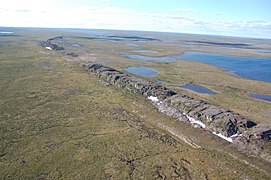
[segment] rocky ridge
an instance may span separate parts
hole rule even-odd
[[[61,40],[65,37],[61,36],[57,36],[53,38],[51,38],[46,41],[41,42],[41,46],[45,47],[47,49],[57,51],[64,50],[64,47],[58,45],[54,43],[52,43],[52,41],[57,40]]]
[[[77,58],[78,56],[79,55],[73,52],[71,52],[71,48],[67,48],[68,45],[69,47],[69,43],[65,43],[64,38],[64,36],[57,36],[52,38],[51,38],[45,41],[43,41],[39,44],[43,47],[49,50],[56,51],[62,51],[64,54],[73,58]],[[63,42],[64,40],[64,44]]]
[[[259,154],[263,149],[264,143],[271,140],[271,127],[263,125],[258,125],[254,122],[245,118],[238,114],[229,110],[218,107],[219,106],[212,105],[204,101],[192,98],[185,95],[179,94],[167,88],[147,81],[143,79],[137,78],[116,70],[115,69],[98,64],[85,64],[83,66],[86,71],[90,71],[96,73],[99,77],[116,86],[124,90],[134,93],[140,94],[152,101],[153,105],[157,107],[159,111],[169,116],[177,119],[183,122],[190,123],[195,127],[199,128],[203,128],[224,139],[232,143],[241,150],[253,149],[252,154]]]

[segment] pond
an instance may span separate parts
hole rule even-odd
[[[188,84],[186,84],[182,86],[178,86],[178,87],[187,89],[197,92],[205,94],[217,94],[217,93],[205,87],[197,85],[190,83]]]
[[[156,76],[159,72],[159,71],[149,68],[145,67],[127,67],[129,68],[125,68],[124,70],[132,74],[140,76],[148,77],[152,77]]]
[[[158,57],[150,56],[146,56],[134,54],[126,54],[125,57],[132,59],[138,60],[142,60],[162,62],[170,62],[178,60],[185,60],[204,63],[210,64],[218,67],[225,68],[228,72],[230,74],[245,78],[264,81],[271,82],[271,58],[263,58],[249,57],[233,56],[229,56],[218,54],[209,53],[195,52],[187,52],[182,55],[166,56]]]
[[[269,95],[257,94],[249,93],[248,96],[253,98],[260,99],[262,100],[271,102],[271,96]]]
[[[126,54],[125,57],[132,59],[145,61],[149,61],[164,62],[172,62],[177,60],[177,57],[175,56],[168,56],[158,57],[148,56],[133,54]]]

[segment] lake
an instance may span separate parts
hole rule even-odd
[[[271,96],[270,95],[256,94],[249,93],[248,96],[254,98],[263,100],[271,102]]]
[[[178,60],[185,60],[204,63],[210,64],[228,70],[228,73],[237,76],[250,79],[271,82],[271,58],[261,58],[251,57],[233,56],[229,56],[218,54],[209,53],[195,52],[187,52],[182,55],[168,56],[159,57],[147,56],[132,54],[126,54],[125,57],[132,59],[138,60],[142,60],[162,62],[170,62]]]
[[[158,57],[148,56],[133,54],[128,54],[124,55],[124,56],[131,59],[147,61],[165,62],[171,62],[176,61],[178,56],[168,56]]]
[[[156,76],[159,72],[159,71],[149,68],[145,67],[127,67],[129,68],[125,68],[124,70],[132,74],[140,76],[148,77],[152,77]]]
[[[182,86],[178,86],[178,87],[187,89],[197,92],[205,94],[217,94],[217,93],[205,87],[197,85],[190,83],[188,84],[186,84]]]

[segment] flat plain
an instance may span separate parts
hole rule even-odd
[[[267,179],[271,177],[270,171],[271,163],[259,158],[242,154],[229,143],[201,129],[197,129],[162,114],[148,101],[139,95],[128,93],[108,84],[92,73],[85,72],[81,66],[85,63],[100,63],[122,71],[125,67],[142,66],[154,69],[161,72],[154,77],[141,77],[153,82],[158,78],[168,82],[162,84],[180,93],[204,100],[210,103],[236,112],[256,122],[270,126],[271,114],[271,103],[246,96],[250,93],[270,95],[271,83],[246,79],[228,74],[225,69],[202,63],[180,60],[169,62],[139,61],[124,56],[136,50],[152,50],[156,52],[148,51],[137,51],[139,55],[162,57],[168,55],[177,55],[187,52],[209,52],[230,55],[271,58],[270,54],[261,52],[270,50],[271,44],[270,40],[164,33],[121,31],[49,29],[23,29],[11,28],[4,30],[15,32],[10,35],[0,36],[0,158],[0,179],[141,179]],[[64,47],[65,51],[53,51],[40,46],[41,42],[60,35],[65,38],[57,42]],[[218,93],[214,95],[198,93],[177,87],[188,83],[192,83],[204,86]],[[235,43],[249,44],[249,48],[241,46],[228,46]],[[177,132],[184,137],[180,139],[166,129]],[[68,53],[75,53],[79,57],[73,57]],[[222,41],[224,44],[213,43]]]

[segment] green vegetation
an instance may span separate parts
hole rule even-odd
[[[159,78],[172,82],[179,85],[192,81],[206,86],[211,89],[223,93],[213,96],[203,95],[179,89],[177,91],[204,99],[210,102],[236,111],[259,122],[266,122],[271,116],[269,111],[270,103],[254,100],[243,95],[244,92],[267,93],[271,88],[270,83],[258,82],[239,78],[224,74],[221,69],[206,65],[184,61],[168,63],[142,62],[126,59],[115,53],[124,52],[137,48],[152,49],[162,52],[158,55],[176,53],[181,49],[173,44],[144,42],[138,43],[142,47],[132,47],[126,46],[127,42],[116,42],[82,39],[80,34],[48,30],[26,30],[17,32],[18,36],[0,37],[0,44],[4,43],[8,47],[0,47],[0,148],[0,179],[126,179],[130,178],[159,179],[167,178],[172,179],[222,179],[270,179],[269,164],[256,158],[248,157],[239,153],[225,142],[200,129],[194,129],[189,126],[161,114],[147,101],[139,96],[127,93],[108,85],[93,74],[88,74],[82,70],[82,63],[87,61],[106,64],[121,70],[124,67],[138,65],[151,67],[161,71]],[[39,45],[39,42],[58,35],[64,35],[66,41],[80,43],[80,48],[70,48],[79,55],[78,59],[70,57],[61,52],[47,50]],[[172,133],[176,131],[183,135],[184,139],[179,139]]]

